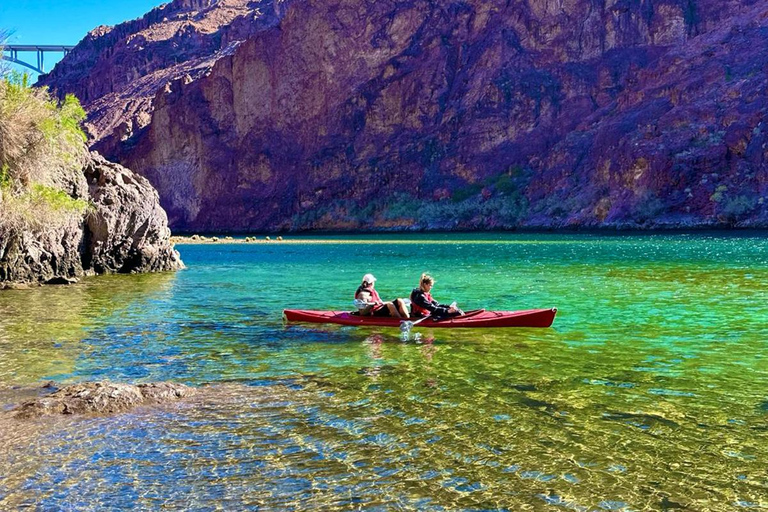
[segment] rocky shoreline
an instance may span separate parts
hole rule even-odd
[[[81,215],[72,217],[63,225],[47,227],[35,232],[27,230],[0,235],[0,289],[24,287],[43,284],[71,284],[85,276],[98,274],[151,272],[179,270],[184,266],[179,254],[173,247],[165,211],[161,208],[157,192],[147,179],[126,168],[108,161],[93,151],[86,158],[81,172],[71,175],[65,188],[73,198],[88,201],[89,209]]]
[[[318,231],[296,234],[300,238],[292,238],[288,235],[240,235],[234,236],[177,235],[171,236],[171,243],[175,245],[253,244],[257,245],[276,244],[301,245],[318,244],[392,243],[392,238],[381,240],[366,238],[387,235],[405,235],[399,242],[423,243],[423,240],[417,239],[417,235],[464,235],[473,234],[482,235],[505,234],[528,235],[544,234],[549,235],[568,235],[589,234],[613,236],[646,235],[674,235],[720,233],[726,232],[733,235],[768,235],[768,227],[747,227],[735,228],[724,226],[682,226],[665,229],[607,228],[538,229],[462,231],[396,230],[366,231],[348,233],[336,231]],[[444,240],[443,243],[456,243],[456,240]],[[351,236],[355,239],[334,237],[338,236]],[[319,238],[309,238],[315,235]],[[487,242],[494,243],[493,239]]]

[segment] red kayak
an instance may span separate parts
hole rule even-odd
[[[422,321],[417,325],[430,328],[489,328],[512,327],[550,327],[555,319],[557,308],[516,311],[487,311],[483,309],[466,312],[464,315],[437,321],[428,318]],[[285,309],[283,313],[286,320],[290,322],[327,323],[356,326],[371,326],[400,327],[402,320],[397,318],[364,316],[352,314],[348,312],[330,311],[296,310]]]

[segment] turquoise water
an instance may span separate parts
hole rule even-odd
[[[456,235],[347,237],[336,242],[178,246],[188,269],[175,274],[98,277],[73,286],[2,292],[0,298],[0,404],[5,409],[43,381],[69,382],[106,379],[128,382],[173,380],[203,387],[190,401],[109,417],[47,418],[26,423],[0,417],[0,508],[100,510],[138,507],[178,509],[475,510],[723,510],[768,508],[768,348],[768,238],[761,235]],[[438,278],[432,295],[445,303],[456,299],[462,307],[506,310],[556,306],[559,312],[552,329],[480,330],[415,329],[420,338],[402,341],[397,330],[283,324],[282,308],[347,309],[361,275],[373,271],[382,297],[407,296],[424,270]]]

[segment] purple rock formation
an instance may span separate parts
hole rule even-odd
[[[91,33],[42,83],[80,96],[88,110],[94,147],[148,177],[157,188],[173,228],[190,230],[317,229],[455,229],[535,227],[615,227],[766,226],[765,112],[768,24],[768,0],[524,0],[408,1],[295,0],[291,2],[172,2],[137,21]]]

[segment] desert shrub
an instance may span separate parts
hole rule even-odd
[[[654,192],[648,191],[640,197],[634,206],[632,216],[634,220],[640,223],[651,221],[661,214],[666,208],[664,203]]]
[[[738,196],[724,199],[721,203],[722,206],[721,213],[727,217],[728,219],[735,220],[755,209],[758,205],[757,198],[741,195]]]
[[[65,225],[74,217],[81,217],[93,207],[86,201],[72,198],[63,191],[39,184],[34,184],[28,189],[20,193],[9,193],[8,187],[4,187],[0,204],[0,235],[25,230],[36,232],[46,229],[54,229]]]
[[[527,200],[519,193],[512,196],[497,196],[487,200],[483,200],[477,195],[460,202],[447,201],[431,202],[425,202],[418,208],[417,221],[426,227],[448,229],[460,226],[475,228],[515,228],[527,213],[528,207]]]
[[[515,181],[510,175],[506,174],[501,175],[495,178],[495,180],[490,184],[498,191],[504,194],[510,194],[516,192],[518,189],[518,185]]]
[[[458,189],[452,192],[451,199],[454,203],[459,203],[463,202],[472,197],[480,193],[483,187],[483,185],[479,183],[474,183]]]
[[[13,73],[0,78],[0,235],[6,234],[11,230],[37,230],[66,223],[74,216],[81,216],[88,208],[88,203],[72,198],[59,187],[72,180],[75,173],[79,173],[86,153],[85,136],[80,126],[85,114],[77,99],[69,94],[61,103],[49,95],[48,90],[30,87],[28,75]]]
[[[383,209],[382,217],[386,219],[413,219],[415,216],[421,203],[419,200],[408,194],[404,193],[396,193],[387,203]]]
[[[18,185],[26,186],[34,182],[52,184],[51,177],[55,171],[70,170],[79,166],[84,147],[85,135],[80,126],[85,117],[85,112],[74,95],[67,95],[61,103],[52,98],[46,89],[30,87],[28,75],[14,73],[0,80],[0,165],[4,166],[11,177]]]
[[[9,167],[7,165],[3,165],[0,169],[0,189],[10,189],[13,183],[13,181],[11,176]]]

